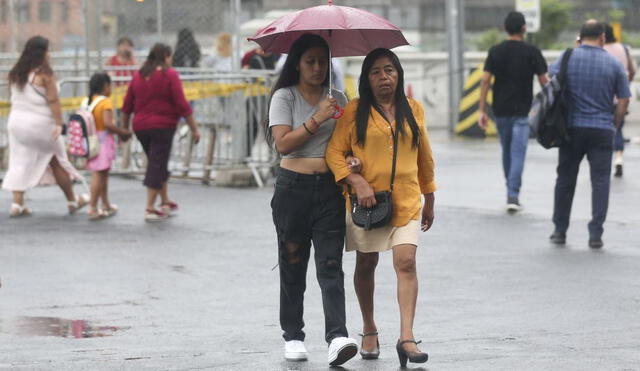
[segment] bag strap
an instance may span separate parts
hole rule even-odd
[[[48,97],[39,90],[38,90],[36,85],[35,84],[35,79],[37,76],[38,72],[40,72],[40,68],[38,68],[32,72],[30,73],[34,75],[33,76],[30,80],[29,83],[33,90],[40,96],[44,98],[47,102],[48,104]]]
[[[567,76],[568,64],[570,58],[573,51],[573,48],[568,48],[563,55],[563,57],[561,63],[560,70],[558,76],[559,79],[562,87],[564,87],[566,83]]]
[[[627,70],[631,71],[634,68],[633,63],[633,59],[630,54],[629,48],[628,46],[623,44],[622,46],[623,46],[627,60]]]
[[[391,128],[391,125],[389,125],[393,138],[393,155],[392,170],[390,180],[390,192],[392,192],[393,191],[394,181],[396,169],[397,151],[398,147],[398,140],[399,134]],[[348,192],[351,196],[352,193],[351,190],[351,186],[347,183]]]
[[[628,46],[623,44],[624,45],[622,45],[625,52],[625,54],[627,58],[627,62],[630,63],[631,58]]]
[[[99,103],[103,101],[106,97],[102,95],[98,95],[87,108],[88,111],[92,113]],[[88,99],[87,100],[88,102]]]
[[[390,191],[392,192],[393,190],[396,167],[397,158],[398,142],[399,133],[398,133],[390,127],[392,133],[394,145],[393,143],[393,156],[392,169],[390,183]],[[396,130],[397,128],[397,122],[396,124]]]

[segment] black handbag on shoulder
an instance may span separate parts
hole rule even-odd
[[[537,141],[546,149],[558,147],[571,141],[568,130],[569,123],[567,120],[568,102],[565,95],[567,88],[567,72],[569,59],[574,49],[569,48],[565,52],[561,61],[559,73],[551,79],[533,99],[532,105],[529,115],[529,120],[532,130],[536,135]]]
[[[398,135],[392,128],[393,142],[394,140],[393,153],[393,160],[389,191],[376,192],[374,196],[376,200],[376,205],[370,208],[363,207],[358,204],[357,196],[351,193],[351,189],[349,188],[351,207],[351,214],[353,222],[356,226],[364,228],[364,230],[369,230],[382,227],[388,224],[391,220],[393,215],[392,200],[392,195],[396,166]]]

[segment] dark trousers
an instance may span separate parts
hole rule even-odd
[[[328,343],[335,337],[347,336],[345,308],[344,277],[342,266],[342,259],[345,229],[345,202],[340,189],[335,183],[333,174],[306,175],[280,168],[277,174],[274,197],[271,202],[274,223],[277,231],[279,250],[280,290],[280,322],[285,341],[304,340],[303,306],[307,269],[311,248],[313,242],[317,279],[321,290],[325,321],[325,338]]]
[[[620,128],[616,130],[614,138],[614,151],[624,151],[624,138],[622,130],[625,122],[625,118],[623,115],[623,120],[622,120]],[[618,104],[614,105],[614,114],[617,110],[617,105]]]
[[[170,175],[168,166],[175,129],[176,128],[168,128],[166,129],[148,129],[135,131],[136,136],[140,142],[148,159],[147,167],[143,184],[147,187],[155,189],[161,189],[163,183],[167,181]]]
[[[608,208],[614,131],[605,129],[585,128],[569,128],[571,142],[560,147],[555,190],[553,221],[557,232],[565,233],[568,228],[571,210],[580,164],[585,154],[589,163],[592,191],[592,218],[588,226],[590,238],[601,238]]]
[[[614,143],[614,150],[617,151],[624,151],[624,138],[622,130],[624,125],[625,120],[623,118],[620,128],[616,130],[615,138]]]

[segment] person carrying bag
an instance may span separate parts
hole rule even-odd
[[[363,320],[361,355],[363,359],[377,359],[380,353],[377,328],[373,316],[374,275],[380,252],[392,250],[393,262],[398,281],[398,299],[401,319],[399,338],[396,348],[401,366],[406,366],[407,361],[418,363],[427,362],[428,355],[418,349],[413,333],[413,323],[418,291],[416,264],[419,230],[426,231],[431,228],[434,218],[434,194],[436,187],[434,176],[434,162],[425,125],[423,108],[417,101],[407,98],[404,92],[404,73],[398,57],[389,49],[376,49],[367,55],[363,63],[359,87],[359,98],[348,103],[342,116],[338,122],[327,147],[326,160],[338,184],[347,185],[346,251],[357,251],[354,282]]]
[[[351,192],[351,186],[348,186],[352,209],[351,216],[354,224],[359,227],[369,230],[386,226],[391,221],[393,214],[392,194],[393,190],[397,158],[397,141],[398,135],[391,129],[394,140],[394,146],[391,177],[389,191],[383,191],[374,193],[376,204],[370,208],[359,205],[357,195]]]

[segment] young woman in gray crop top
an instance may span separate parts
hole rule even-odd
[[[322,294],[325,322],[325,339],[329,345],[328,354],[329,364],[335,366],[344,363],[357,353],[357,343],[349,337],[346,327],[345,302],[342,261],[345,227],[345,203],[342,193],[325,161],[325,150],[335,125],[335,105],[346,106],[346,98],[341,92],[333,90],[330,98],[328,91],[328,70],[329,52],[327,43],[322,37],[306,33],[293,43],[280,76],[273,89],[269,109],[268,125],[265,130],[269,142],[274,143],[282,158],[277,174],[274,194],[271,204],[278,240],[278,256],[280,276],[280,322],[285,342],[285,359],[290,360],[306,360],[307,354],[304,344],[303,304],[307,267],[313,243],[317,276]]]

